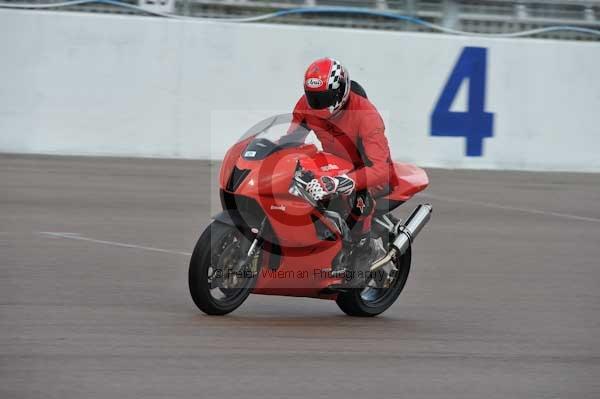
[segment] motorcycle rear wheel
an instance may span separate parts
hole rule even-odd
[[[231,273],[231,268],[242,256],[246,256],[244,249],[250,247],[247,239],[237,228],[215,221],[208,226],[198,240],[191,257],[189,267],[188,280],[191,297],[198,308],[208,315],[225,315],[235,310],[247,299],[254,285],[257,276],[251,277],[243,273]],[[260,265],[260,258],[255,261]],[[234,286],[226,286],[231,284],[235,282]]]
[[[365,295],[365,289],[361,288],[353,289],[338,294],[336,302],[342,311],[348,315],[359,317],[372,317],[380,314],[389,308],[397,300],[405,285],[410,271],[411,259],[411,250],[410,246],[406,253],[395,260],[395,265],[398,271],[396,276],[389,288],[372,288],[368,295]]]

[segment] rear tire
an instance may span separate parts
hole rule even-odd
[[[212,268],[212,279],[214,279],[217,262],[224,251],[218,252],[222,247],[232,245],[234,241],[240,240],[248,241],[237,228],[215,221],[207,227],[197,242],[190,260],[188,280],[191,297],[198,308],[208,315],[225,315],[239,307],[248,297],[254,285],[255,278],[244,279],[243,284],[240,288],[232,288],[220,289],[225,294],[225,300],[216,299],[210,291],[216,289],[211,286],[211,279],[208,275]]]
[[[411,259],[411,250],[410,246],[406,253],[395,261],[395,265],[398,270],[396,278],[390,287],[382,290],[386,290],[379,297],[369,300],[364,298],[364,289],[360,288],[354,289],[338,294],[336,302],[342,311],[348,315],[358,317],[371,317],[379,315],[390,307],[397,300],[405,285],[410,271]]]

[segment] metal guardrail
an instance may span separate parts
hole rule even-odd
[[[519,21],[541,23],[539,22],[574,21],[584,23],[600,23],[600,0],[554,0],[540,1],[530,0],[526,1],[520,0],[461,1],[427,0],[277,0],[273,1],[257,0],[180,0],[180,2],[189,4],[193,6],[236,7],[241,9],[248,8],[288,9],[303,6],[346,6],[395,11],[408,15],[441,19],[450,25],[455,21],[466,19],[509,20],[513,22]]]
[[[498,0],[481,1],[465,0],[459,1],[445,0],[277,0],[273,1],[257,0],[178,0],[182,5],[180,11],[185,15],[211,17],[239,17],[295,8],[302,4],[362,6],[370,9],[393,12],[418,18],[451,29],[482,33],[498,33],[502,34],[546,27],[552,25],[569,25],[579,27],[596,29],[600,28],[600,0],[552,0],[548,1]],[[303,24],[362,28],[419,31],[433,31],[429,28],[373,17],[359,17],[340,14],[334,15],[322,14],[320,15],[279,17],[275,22],[280,23]],[[556,39],[597,40],[599,38],[572,32],[551,32],[536,36]]]
[[[600,29],[600,0],[491,0],[487,1],[465,0],[270,0],[171,0],[171,9],[166,12],[181,16],[219,18],[250,17],[306,7],[326,7],[318,13],[298,13],[278,16],[263,22],[367,28],[372,29],[423,31],[433,31],[426,23],[437,25],[449,30],[464,31],[489,34],[493,33],[504,34],[547,27],[553,25],[567,25],[582,28]],[[71,5],[66,8],[71,10],[97,12],[140,13],[140,9],[126,8],[100,1],[90,4]],[[348,6],[385,13],[417,18],[426,24],[413,24],[376,15],[369,15],[338,10],[334,12],[326,12],[338,6]],[[557,39],[600,40],[597,36],[592,36],[576,31],[560,31],[555,30],[541,32],[536,36]],[[156,6],[160,0],[121,0],[120,4],[150,6],[157,10]],[[48,0],[0,0],[5,4],[47,4]]]

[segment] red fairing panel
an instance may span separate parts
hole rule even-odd
[[[332,277],[330,273],[332,261],[341,248],[341,240],[329,241],[320,239],[315,229],[315,217],[327,227],[332,222],[305,201],[290,194],[289,189],[298,161],[305,170],[311,170],[317,178],[326,175],[335,175],[348,172],[353,166],[350,161],[327,153],[318,152],[314,145],[306,144],[276,152],[261,160],[244,159],[240,156],[249,141],[245,140],[231,148],[224,160],[220,177],[221,189],[225,190],[233,167],[249,170],[248,174],[236,189],[234,194],[254,199],[264,211],[277,238],[282,252],[278,270],[273,272],[264,264],[253,292],[260,294],[303,296],[333,299],[335,295],[323,293],[325,288],[341,283],[341,277]],[[394,165],[398,180],[398,184],[388,198],[394,200],[404,201],[428,186],[428,178],[423,170],[413,165],[398,163]]]
[[[398,184],[390,194],[385,197],[387,199],[399,201],[406,201],[419,192],[423,190],[428,186],[429,182],[428,176],[424,170],[416,166],[411,164],[395,162],[394,167],[398,180]]]

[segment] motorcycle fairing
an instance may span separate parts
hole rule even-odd
[[[271,146],[264,157],[244,156],[244,152],[256,138],[251,136],[234,145],[226,154],[220,174],[220,186],[224,213],[217,216],[219,220],[238,225],[237,216],[257,225],[266,216],[271,235],[276,236],[278,253],[274,259],[269,253],[263,259],[263,267],[257,279],[253,292],[259,294],[317,297],[335,299],[335,295],[326,293],[326,287],[342,284],[342,278],[331,276],[331,265],[335,256],[340,252],[342,245],[342,233],[331,219],[302,199],[293,195],[288,191],[298,163],[304,169],[312,172],[318,178],[325,175],[333,176],[350,171],[352,167],[351,162],[331,154],[320,152],[314,144],[296,143],[292,145],[276,147]],[[404,163],[395,163],[394,167],[398,178],[398,184],[391,192],[375,200],[399,205],[428,186],[427,174],[416,166]],[[315,227],[315,220],[319,221],[332,234],[325,234]],[[289,278],[290,274],[296,278]]]

